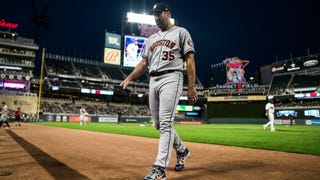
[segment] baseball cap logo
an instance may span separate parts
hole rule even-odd
[[[157,4],[156,3],[153,7],[153,11],[154,10],[157,8]]]
[[[170,9],[168,5],[164,3],[158,3],[154,5],[152,11],[150,11],[150,14],[156,13],[160,13],[164,11],[170,11]]]

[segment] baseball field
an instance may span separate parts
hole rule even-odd
[[[316,126],[294,125],[295,126],[281,125],[277,126],[277,132],[274,133],[269,130],[264,131],[261,125],[235,124],[212,124],[190,125],[175,124],[175,128],[181,137],[183,141],[211,144],[245,147],[252,148],[273,150],[306,154],[320,155],[320,127]],[[37,123],[42,125],[85,130],[91,131],[111,133],[145,137],[158,138],[159,134],[151,124],[123,123],[119,125],[115,123],[91,123],[86,126],[79,126],[79,123],[57,122],[47,122],[43,123]]]
[[[0,174],[4,172],[11,172],[9,176],[0,176],[1,179],[112,179],[142,179],[154,161],[157,153],[159,133],[149,124],[127,123],[118,124],[114,123],[91,123],[80,127],[79,123],[63,122],[44,122],[40,123],[27,123],[19,127],[14,127],[0,130],[0,145],[1,149]],[[186,125],[176,124],[175,127],[186,145],[190,150],[191,156],[184,171],[176,173],[173,169],[175,161],[174,152],[167,170],[168,179],[178,180],[183,179],[295,179],[320,179],[320,127],[299,125],[290,126],[282,125],[276,125],[276,132],[264,131],[262,125],[218,124]]]

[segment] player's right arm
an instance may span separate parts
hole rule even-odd
[[[265,115],[268,116],[269,108],[269,104],[267,104],[265,108]]]
[[[131,81],[141,76],[146,70],[148,66],[148,62],[146,58],[142,58],[140,62],[137,65],[133,71],[120,83],[120,86],[124,89],[128,86]]]

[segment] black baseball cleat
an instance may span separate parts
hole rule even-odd
[[[176,153],[177,161],[177,162],[175,166],[175,171],[180,171],[184,169],[184,167],[186,159],[190,157],[190,151],[186,148],[184,152],[181,153],[179,152]]]
[[[149,174],[146,176],[145,176],[143,180],[166,180],[166,178],[165,169],[162,167],[155,165],[154,166],[150,168]]]

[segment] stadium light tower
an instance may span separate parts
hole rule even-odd
[[[138,23],[143,24],[156,25],[155,21],[154,16],[150,15],[134,13],[131,12],[127,12],[127,22]],[[174,19],[172,18],[170,18],[171,23],[174,24]]]

